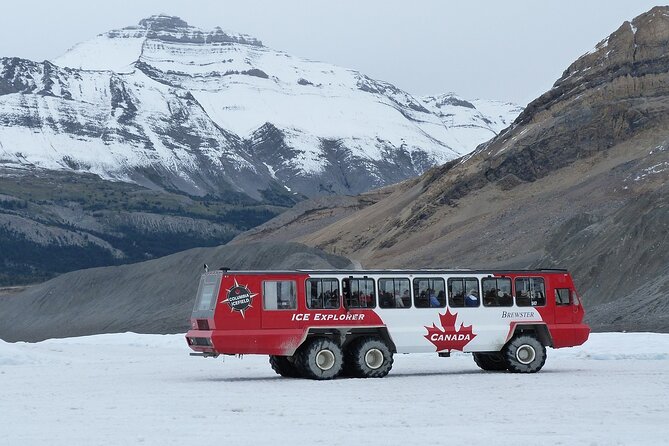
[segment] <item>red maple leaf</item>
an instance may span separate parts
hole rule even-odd
[[[424,337],[436,346],[437,351],[442,351],[446,350],[450,351],[455,350],[463,351],[464,347],[477,336],[472,332],[472,325],[465,326],[461,323],[458,329],[455,328],[456,314],[451,314],[449,308],[444,315],[439,314],[443,330],[439,328],[433,323],[433,327],[424,327],[429,331]]]

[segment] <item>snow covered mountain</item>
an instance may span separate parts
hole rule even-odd
[[[490,100],[476,100],[468,101],[451,92],[438,96],[428,96],[421,98],[426,107],[439,117],[457,146],[465,153],[473,151],[479,143],[489,140],[496,136],[504,129],[512,124],[514,119],[523,111],[522,107],[512,103]]]
[[[259,200],[273,194],[298,192],[308,196],[330,193],[351,194],[403,180],[470,151],[510,123],[520,111],[517,106],[486,101],[467,101],[452,95],[418,99],[388,83],[374,80],[356,71],[298,58],[269,48],[250,36],[229,34],[219,28],[204,32],[176,17],[152,16],[134,26],[110,31],[78,45],[54,61],[36,62],[15,58],[0,58],[0,166],[92,172],[105,179],[133,182],[153,188],[175,190],[198,196],[221,196],[233,190]]]

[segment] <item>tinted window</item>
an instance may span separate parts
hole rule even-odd
[[[263,284],[263,303],[265,309],[270,310],[297,309],[296,292],[296,281],[265,281]]]
[[[411,306],[410,286],[410,282],[408,279],[400,278],[393,278],[389,279],[378,279],[379,291],[379,306],[382,308],[406,308]]]
[[[511,306],[513,305],[513,301],[511,293],[511,279],[507,278],[485,278],[481,280],[483,291],[483,304],[488,307]]]
[[[372,308],[376,305],[374,281],[373,279],[361,279],[343,279],[344,296],[347,308]]]
[[[516,278],[515,281],[516,303],[517,306],[544,306],[546,302],[545,286],[543,278]]]
[[[413,280],[414,286],[414,304],[417,308],[442,307],[442,308],[446,306],[445,283],[443,279],[435,278],[418,278]]]
[[[561,288],[555,290],[556,305],[569,305],[570,303],[570,294],[571,294],[569,289],[561,289]]]
[[[308,279],[306,282],[307,307],[311,309],[337,309],[340,305],[339,283],[337,279]]]
[[[480,304],[480,299],[478,279],[474,278],[452,278],[448,280],[448,301],[450,307],[478,307]]]

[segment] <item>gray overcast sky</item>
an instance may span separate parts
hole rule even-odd
[[[419,0],[404,1],[386,0],[262,0],[118,0],[101,2],[94,0],[25,0],[3,4],[0,19],[0,57],[15,56],[41,61],[59,56],[73,45],[108,30],[136,24],[141,18],[158,13],[178,15],[192,25],[208,30],[219,25],[225,30],[248,34],[261,39],[265,45],[295,55],[356,69],[374,78],[385,80],[415,95],[436,94],[452,91],[470,99],[484,98],[514,101],[523,106],[548,89],[570,63],[620,26],[624,20],[629,20],[657,4],[646,0],[479,1]]]

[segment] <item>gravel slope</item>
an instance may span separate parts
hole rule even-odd
[[[200,275],[206,262],[212,269],[224,266],[236,269],[346,268],[351,266],[348,259],[330,254],[296,243],[253,243],[251,244],[193,249],[154,260],[128,265],[74,271],[15,294],[0,295],[0,338],[9,341],[37,341],[49,338],[129,331],[151,333],[177,333],[187,329]]]

